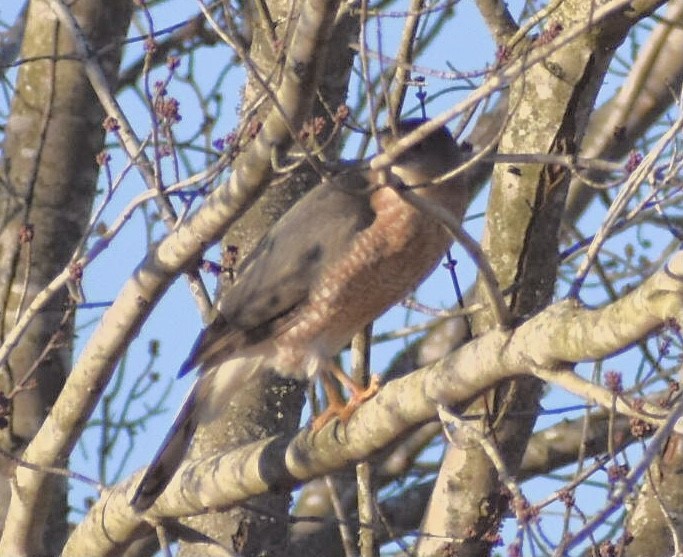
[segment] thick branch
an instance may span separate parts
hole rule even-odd
[[[313,437],[306,429],[293,438],[276,437],[253,443],[223,455],[185,463],[148,515],[157,517],[196,514],[211,508],[223,508],[273,489],[281,489],[343,468],[354,462],[365,459],[436,415],[437,403],[465,406],[474,397],[501,380],[529,373],[530,368],[557,369],[569,363],[605,357],[620,351],[680,314],[683,304],[683,253],[679,253],[668,265],[618,302],[597,310],[579,307],[572,300],[557,303],[511,331],[494,330],[475,340],[433,365],[386,384],[377,396],[360,407],[344,429],[332,424]],[[132,478],[103,496],[75,531],[63,555],[110,555],[121,549],[112,540],[125,543],[142,525],[128,504],[136,478]],[[666,414],[663,409],[658,416],[641,414],[641,418],[656,425],[661,424]],[[595,391],[606,391],[594,385]]]

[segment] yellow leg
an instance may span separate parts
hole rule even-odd
[[[345,374],[341,368],[331,363],[330,367],[324,370],[321,374],[321,381],[327,397],[328,405],[324,412],[317,416],[312,425],[312,431],[317,432],[333,418],[337,415],[343,423],[347,422],[355,411],[361,404],[374,396],[380,390],[379,377],[375,375],[371,376],[370,383],[367,387],[361,387]],[[347,403],[341,398],[337,390],[331,381],[331,376],[336,377],[349,391],[351,395]]]

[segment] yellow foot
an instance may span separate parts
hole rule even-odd
[[[376,395],[380,388],[380,380],[378,375],[372,375],[370,378],[370,384],[365,388],[359,388],[353,391],[351,397],[347,403],[338,413],[341,422],[346,424],[359,406]]]
[[[335,417],[339,417],[340,421],[345,425],[359,406],[376,395],[380,388],[380,380],[378,375],[372,375],[370,379],[370,384],[364,388],[354,384],[350,388],[351,392],[351,396],[349,400],[346,404],[340,403],[337,399],[333,399],[325,410],[315,418],[311,427],[314,434],[318,432]]]

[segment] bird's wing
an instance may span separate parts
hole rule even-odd
[[[200,364],[212,365],[228,354],[269,337],[276,331],[286,330],[295,321],[298,308],[307,300],[310,289],[320,275],[321,270],[335,261],[353,241],[357,233],[369,226],[373,222],[375,215],[369,203],[369,182],[365,173],[352,169],[318,185],[287,212],[262,239],[258,245],[239,267],[235,284],[225,290],[217,302],[214,320],[199,336],[188,358],[179,371],[181,376]]]

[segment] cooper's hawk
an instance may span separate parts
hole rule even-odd
[[[138,486],[131,503],[139,512],[151,506],[170,480],[184,456],[198,423],[214,419],[233,391],[262,369],[274,369],[277,373],[302,380],[319,374],[338,373],[331,360],[358,331],[408,294],[430,273],[453,240],[440,223],[403,200],[400,191],[404,187],[446,208],[461,220],[466,205],[467,189],[455,179],[436,185],[429,182],[463,162],[462,152],[445,128],[441,128],[405,152],[385,171],[369,171],[367,164],[353,163],[330,179],[325,179],[298,202],[274,226],[239,267],[235,283],[223,293],[217,303],[213,322],[201,333],[187,361],[182,365],[181,374],[199,365],[200,374],[163,443]],[[365,391],[346,379],[345,384],[352,390],[351,409],[376,392],[376,383]],[[411,120],[400,124],[399,135],[415,130],[423,121]],[[385,132],[380,141],[385,148],[395,140]]]

